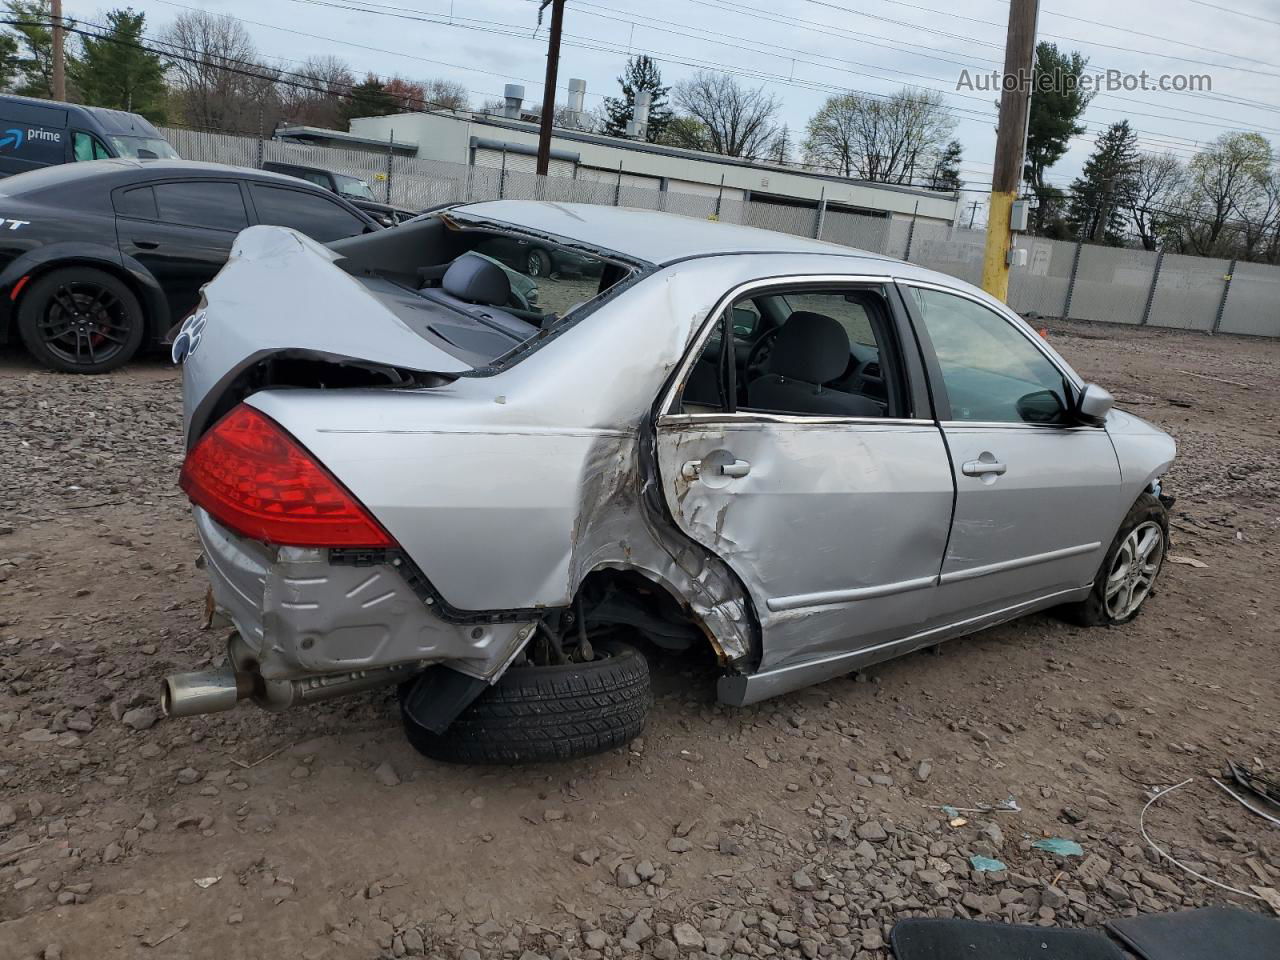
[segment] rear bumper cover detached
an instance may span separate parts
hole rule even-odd
[[[197,506],[194,511],[197,530],[203,546],[216,607],[233,622],[243,643],[240,659],[252,658],[253,671],[267,684],[395,666],[443,663],[469,676],[489,681],[496,679],[532,631],[533,622],[451,623],[435,615],[394,566],[394,562],[359,565],[331,563],[327,549],[275,547],[237,537]]]

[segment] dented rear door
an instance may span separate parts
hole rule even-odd
[[[748,587],[763,628],[765,670],[909,635],[929,614],[949,526],[953,491],[946,451],[938,428],[930,422],[784,422],[736,414],[719,421],[681,416],[663,418],[658,427],[659,462],[667,504],[682,531],[724,559]],[[733,476],[732,464],[749,463],[746,474]],[[697,474],[689,464],[701,461]],[[716,472],[727,464],[731,473]]]
[[[909,637],[929,618],[950,524],[954,489],[948,456],[939,426],[931,419],[791,415],[683,404],[675,387],[655,425],[658,465],[666,505],[681,531],[725,560],[747,587],[762,627],[762,672]],[[703,343],[715,344],[715,331],[707,331]],[[700,346],[690,356],[704,356]]]

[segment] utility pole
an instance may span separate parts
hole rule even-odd
[[[51,5],[52,37],[52,96],[54,100],[66,101],[64,43],[64,33],[62,21],[62,0],[52,0]]]
[[[1038,0],[1011,0],[1008,24],[1004,68],[1005,77],[998,118],[997,140],[984,255],[982,288],[1002,301],[1007,299],[1009,279],[1009,254],[1012,249],[1011,212],[1022,178],[1034,62]]]
[[[540,11],[546,8],[549,3],[552,7],[552,15],[544,87],[544,96],[541,116],[536,167],[536,174],[546,176],[549,170],[551,136],[554,116],[557,77],[563,16],[565,0],[542,0]]]
[[[969,229],[973,228],[976,212],[979,206],[979,200],[975,200],[971,202]]]

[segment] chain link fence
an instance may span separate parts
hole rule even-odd
[[[318,146],[165,127],[163,133],[183,158],[252,167],[275,161],[319,167],[368,181],[377,200],[412,211],[449,203],[497,199],[529,199],[632,207],[742,224],[871,251],[924,266],[977,285],[981,280],[985,232],[896,215],[875,215],[773,202],[677,192],[636,185],[640,178],[622,172],[592,171],[590,176],[540,176],[523,169],[435,161],[374,151]],[[1280,267],[1019,236],[1014,247],[1027,253],[1026,264],[1011,270],[1008,304],[1024,316],[1067,318],[1261,336],[1280,337]]]

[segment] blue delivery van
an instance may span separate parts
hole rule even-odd
[[[141,116],[128,112],[11,95],[0,95],[0,176],[7,176],[56,164],[116,157],[130,157],[142,159],[180,159],[178,154],[153,125]]]

